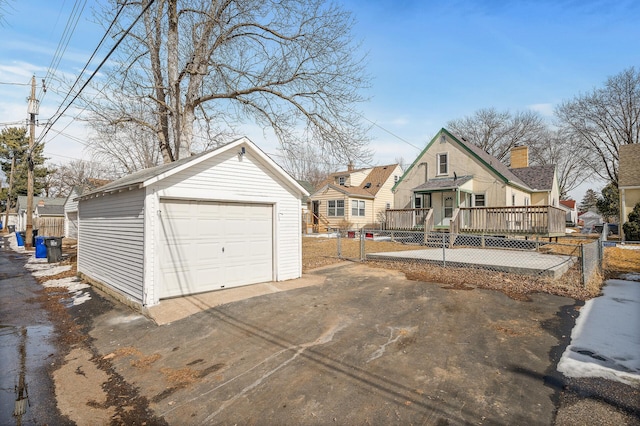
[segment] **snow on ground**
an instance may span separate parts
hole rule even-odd
[[[62,302],[68,307],[79,305],[91,299],[90,292],[82,291],[90,286],[76,277],[68,277],[66,278],[49,280],[43,283],[43,287],[61,287],[69,290],[69,297]],[[72,265],[60,265],[57,263],[48,263],[47,258],[37,258],[33,255],[28,258],[24,267],[30,271],[34,277],[42,277],[53,276],[70,270]],[[17,252],[24,252],[24,247],[16,245],[15,234],[9,238],[9,245],[11,249]]]
[[[628,274],[625,280],[608,280],[603,290],[603,295],[587,301],[581,311],[571,335],[571,344],[567,347],[558,364],[558,371],[569,377],[600,377],[625,383],[640,388],[640,282],[629,280],[639,278],[639,274]]]

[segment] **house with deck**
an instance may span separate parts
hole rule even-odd
[[[325,232],[332,229],[360,229],[364,227],[379,227],[385,220],[386,210],[394,208],[394,196],[391,189],[403,173],[400,166],[396,164],[357,169],[351,163],[347,170],[334,173],[329,176],[310,197],[310,213],[309,223],[314,232]]]
[[[530,166],[528,162],[528,148],[524,146],[515,147],[511,152],[511,167],[507,166],[480,148],[461,138],[455,136],[443,128],[427,145],[392,188],[396,208],[386,211],[386,229],[417,229],[500,235],[535,235],[554,236],[565,235],[565,212],[559,208],[559,188],[555,165]]]
[[[618,178],[620,217],[620,226],[628,221],[628,216],[636,204],[640,202],[640,144],[628,144],[620,146],[619,151],[619,169]]]

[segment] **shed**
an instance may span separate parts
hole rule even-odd
[[[301,217],[301,199],[308,194],[305,189],[248,139],[243,137],[213,150],[129,175],[79,197],[78,208],[78,272],[91,282],[140,307],[156,305],[162,299],[257,283],[299,278],[302,272]]]

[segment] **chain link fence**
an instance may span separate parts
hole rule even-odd
[[[552,241],[548,238],[517,238],[437,232],[374,230],[363,230],[359,231],[349,231],[337,234],[337,254],[340,258],[358,261],[378,261],[409,262],[415,264],[434,265],[446,268],[465,268],[547,278],[553,280],[562,279],[572,285],[584,287],[593,276],[601,271],[603,256],[603,243],[601,239],[560,238]]]

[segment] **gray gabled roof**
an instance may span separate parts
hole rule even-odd
[[[540,166],[532,166],[524,168],[519,168],[509,169],[517,176],[528,186],[534,190],[541,191],[551,191],[553,187],[553,180],[556,167],[553,165],[544,165]]]
[[[45,205],[43,206],[38,206],[36,207],[37,211],[40,216],[64,216],[64,205]]]
[[[471,180],[474,176],[463,176],[455,178],[443,178],[431,179],[415,188],[413,188],[414,193],[415,192],[437,190],[455,189],[458,188],[462,185]]]
[[[59,197],[45,197],[33,196],[33,208],[35,208],[40,202],[44,202],[45,205],[64,205],[66,198],[62,197],[58,198]],[[27,196],[17,196],[17,205],[20,210],[26,210],[27,206]]]
[[[618,183],[619,187],[633,187],[640,186],[640,144],[627,144],[619,147],[619,168]]]
[[[85,193],[81,194],[83,196],[101,192],[108,192],[141,184],[151,178],[158,176],[162,174],[203,156],[223,146],[192,156],[183,158],[173,162],[145,169],[135,172],[101,187]]]

